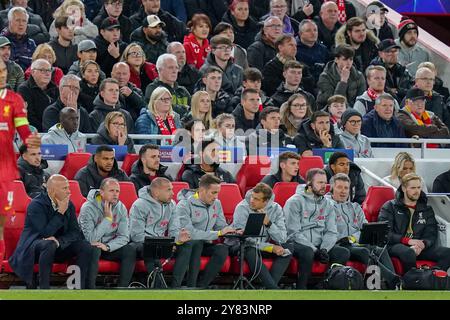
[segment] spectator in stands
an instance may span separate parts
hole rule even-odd
[[[340,28],[341,24],[338,20],[338,16],[339,12],[338,7],[334,1],[327,1],[322,4],[320,9],[319,16],[314,18],[317,24],[318,32],[318,37],[319,41],[323,43],[331,53],[335,46],[335,36],[337,32]]]
[[[87,0],[89,1],[85,1],[85,7],[86,17],[90,20],[92,21],[96,16],[100,10],[102,6],[102,1],[96,0]],[[133,0],[130,2],[134,2],[136,0]]]
[[[149,84],[145,90],[145,102],[150,101],[150,98],[154,90],[159,87],[163,87],[169,90],[172,100],[172,107],[174,111],[178,113],[181,117],[189,111],[191,96],[188,91],[177,82],[178,73],[180,69],[175,55],[171,54],[164,54],[159,56],[156,65],[158,71],[159,77]]]
[[[128,132],[133,132],[134,128],[134,122],[129,112],[121,107],[119,99],[120,89],[119,84],[117,80],[110,78],[106,78],[108,79],[103,80],[100,86],[98,95],[94,101],[94,109],[89,115],[91,122],[91,128],[96,131],[104,120],[106,116],[109,112],[115,111],[119,111],[125,116]]]
[[[76,174],[74,179],[79,182],[81,192],[84,197],[87,197],[90,190],[93,189],[99,189],[102,181],[107,177],[114,178],[120,181],[131,181],[123,170],[119,169],[118,164],[115,158],[115,154],[114,149],[106,145],[100,145],[96,150],[94,155],[92,155],[87,165],[79,170]]]
[[[82,78],[81,70],[81,66],[86,60],[96,61],[97,57],[97,47],[94,41],[90,40],[82,40],[77,47],[77,54],[78,60],[73,62],[68,72],[70,74],[74,74]],[[106,78],[105,73],[100,69],[99,77],[100,81]]]
[[[42,158],[41,152],[40,148],[29,148],[26,144],[22,144],[19,149],[20,156],[17,162],[18,170],[19,168],[20,177],[25,187],[27,193],[31,198],[35,198],[37,196],[42,192],[46,192],[46,182],[51,175],[43,170],[49,168],[46,160]]]
[[[231,113],[234,109],[230,102],[231,99],[229,94],[222,89],[221,90],[222,80],[222,76],[223,72],[219,67],[211,66],[204,71],[202,77],[202,83],[201,88],[208,93],[211,101],[212,109],[212,115],[214,119],[218,114],[227,113]]]
[[[237,134],[240,135],[249,134],[248,130],[252,129],[256,129],[259,123],[259,105],[260,97],[257,90],[250,88],[243,90],[241,96],[241,100],[240,104],[236,107],[232,113],[235,118],[235,124],[236,130],[240,129],[241,131]]]
[[[133,119],[134,122],[138,117],[142,108],[145,107],[145,104],[142,91],[129,81],[130,79],[130,69],[128,65],[124,62],[117,62],[113,67],[111,74],[111,78],[117,80],[120,90],[119,100],[122,108],[128,111]]]
[[[221,180],[217,177],[209,174],[204,174],[198,183],[198,191],[194,192],[186,189],[179,192],[178,197],[180,200],[175,210],[175,214],[180,220],[181,227],[186,229],[189,233],[192,240],[197,240],[192,250],[187,280],[188,287],[194,287],[207,288],[217,275],[221,269],[228,255],[228,247],[220,243],[215,244],[211,242],[229,233],[234,233],[235,229],[227,225],[220,200],[218,200]],[[200,269],[200,256],[209,256],[211,257],[204,270],[201,278],[197,280]]]
[[[406,93],[405,102],[405,107],[399,111],[398,118],[405,130],[406,137],[410,137],[414,136],[422,138],[440,138],[444,139],[449,137],[449,130],[439,117],[432,112],[425,110],[425,105],[427,97],[425,92],[418,88],[412,88]],[[429,143],[427,147],[432,147]],[[434,147],[438,147],[436,144]]]
[[[280,154],[278,158],[279,165],[277,173],[267,175],[260,181],[266,184],[272,188],[279,182],[295,182],[300,184],[304,184],[305,182],[299,174],[299,163],[300,157],[297,153],[288,151]]]
[[[379,138],[404,138],[406,137],[404,129],[400,121],[394,113],[395,100],[389,93],[382,93],[376,98],[375,102],[374,109],[363,116],[363,121],[361,131],[362,134],[368,137]],[[396,148],[407,147],[406,145],[399,143],[372,143],[372,147],[387,148]]]
[[[142,6],[139,11],[134,14],[130,17],[134,29],[138,28],[141,24],[147,17],[151,15],[155,15],[164,23],[163,27],[163,31],[168,35],[168,41],[183,41],[184,36],[188,34],[188,31],[184,22],[181,21],[169,13],[165,11],[160,8],[160,1],[156,0],[152,0],[148,1],[142,0]]]
[[[229,1],[217,0],[183,0],[187,11],[187,16],[188,18],[192,17],[195,13],[203,13],[209,16],[210,19],[214,28],[220,22],[223,16],[227,10],[227,5]],[[266,2],[269,0],[264,0],[262,1],[256,1],[254,5],[255,7],[260,2]],[[268,13],[268,4],[266,9],[263,14]],[[250,10],[252,10],[252,5],[250,5]]]
[[[350,106],[354,104],[357,96],[361,95],[366,89],[366,82],[363,74],[354,67],[353,62],[355,51],[351,46],[345,44],[337,47],[335,51],[335,57],[333,61],[328,62],[319,78],[317,85],[319,89],[317,100],[317,104],[320,106],[324,106],[330,96],[337,94],[345,96]]]
[[[377,55],[377,47],[379,40],[373,33],[372,31],[367,29],[365,22],[362,18],[354,17],[347,21],[347,23],[340,28],[336,34],[336,47],[346,44],[350,45],[355,50],[354,61],[356,69],[361,72],[364,72],[371,62]]]
[[[386,13],[390,11],[388,9],[381,1],[373,1],[367,5],[365,15],[366,21],[366,25],[370,31],[372,31],[377,38],[381,41],[387,39],[394,39],[394,34],[392,29],[388,23],[386,17]]]
[[[407,174],[412,173],[416,174],[416,168],[415,161],[413,157],[410,153],[406,152],[399,152],[395,157],[394,162],[391,168],[391,172],[389,176],[384,177],[383,180],[387,182],[391,185],[397,189],[400,187],[402,178]],[[422,189],[426,194],[428,191],[425,182],[424,182],[422,178]]]
[[[194,15],[188,24],[190,31],[189,35],[184,37],[184,45],[186,53],[186,63],[195,66],[198,70],[202,67],[208,54],[211,50],[208,39],[208,36],[212,30],[211,22],[207,15],[203,14],[194,14]]]
[[[93,40],[99,34],[97,26],[92,23],[86,16],[85,11],[85,7],[82,1],[78,0],[64,0],[60,6],[54,11],[53,16],[55,20],[61,16],[70,16],[72,19],[72,25],[74,28],[74,32],[75,36],[73,42],[75,44],[77,44],[83,40],[89,39]],[[49,29],[50,36],[53,38],[57,37],[57,34],[55,26],[55,21],[53,21]]]
[[[268,16],[264,21],[262,30],[256,35],[255,40],[247,49],[248,57],[248,63],[250,67],[254,67],[261,71],[268,62],[276,56],[277,52],[275,42],[279,36],[283,35],[283,23],[278,17],[274,16]]]
[[[81,289],[85,289],[88,269],[92,253],[91,245],[84,238],[76,219],[75,207],[69,199],[70,193],[68,180],[63,175],[55,174],[50,177],[47,182],[47,192],[42,193],[32,200],[27,209],[27,217],[24,228],[14,253],[9,260],[12,270],[26,283],[28,288],[37,288],[33,276],[34,262],[39,261],[39,289],[50,289],[50,277],[53,264],[55,260],[66,260],[76,257],[76,264],[80,269],[80,283]]]
[[[379,65],[370,65],[365,72],[368,88],[364,93],[356,98],[356,101],[353,107],[356,110],[363,116],[369,112],[374,109],[375,102],[378,97],[385,92],[386,74],[386,70],[383,66]],[[394,99],[394,110],[399,111],[399,103]]]
[[[222,84],[221,88],[228,93],[233,94],[241,86],[243,77],[243,69],[232,61],[231,57],[232,45],[231,41],[227,38],[219,35],[212,37],[210,43],[211,47],[211,51],[208,56],[205,62],[200,70],[203,73],[208,67],[213,66],[219,67],[223,71],[222,80]]]
[[[56,56],[55,52],[51,46],[46,43],[44,43],[37,46],[32,56],[32,63],[38,59],[42,59],[46,60],[51,64],[52,68],[51,76],[51,80],[54,84],[58,86],[61,79],[64,75],[63,71],[59,67],[53,66],[56,60]],[[31,72],[31,66],[24,71],[25,80],[29,79]]]
[[[167,35],[162,29],[166,25],[155,15],[148,15],[141,23],[139,28],[135,29],[131,35],[131,42],[137,42],[141,46],[144,52],[146,57],[146,61],[152,63],[156,63],[159,56],[165,53],[168,44],[167,39]]]
[[[244,254],[245,259],[248,264],[250,269],[253,274],[258,274],[258,278],[262,282],[262,286],[267,289],[278,289],[278,283],[289,265],[292,256],[293,248],[293,244],[286,243],[287,237],[285,218],[281,206],[274,202],[274,195],[271,187],[263,183],[258,183],[254,188],[248,191],[244,199],[236,207],[233,216],[232,228],[244,230],[250,213],[255,213],[264,214],[263,230],[260,234],[262,238],[248,238],[246,244]],[[230,246],[230,255],[239,255],[240,246],[238,239],[229,239],[232,241],[227,241]],[[262,258],[271,258],[273,263],[269,271],[263,262]]]
[[[127,43],[130,42],[130,36],[133,30],[131,22],[127,15],[123,15],[123,10],[124,0],[105,0],[102,7],[96,17],[91,21],[100,29],[102,21],[106,18],[111,18],[119,20],[120,25],[122,40]]]
[[[146,57],[144,52],[142,48],[139,44],[135,43],[130,43],[125,49],[121,57],[121,61],[127,64],[129,68],[130,73],[130,77],[129,81],[133,84],[139,89],[143,90],[154,80],[158,77],[158,73],[156,69],[156,65],[152,63],[146,61]]]
[[[177,131],[176,133],[174,145],[180,148],[184,148],[183,153],[182,163],[187,164],[191,164],[198,163],[198,161],[196,162],[202,149],[202,145],[205,139],[205,134],[206,130],[203,121],[197,119],[193,119],[184,123],[183,129]]]
[[[438,71],[435,65],[431,62],[421,62],[423,63],[419,64],[418,69],[422,68],[422,67],[430,69],[434,74],[435,78],[434,79],[433,91],[435,91],[440,94],[443,98],[443,101],[447,101],[450,95],[449,90],[448,88],[444,86],[443,81],[442,79],[438,77]]]
[[[328,182],[334,176],[339,173],[343,173],[347,175],[352,183],[350,183],[349,200],[352,202],[356,202],[362,204],[366,196],[366,190],[365,192],[364,182],[361,176],[361,169],[354,163],[350,160],[348,155],[344,152],[337,151],[332,154],[329,159],[328,164],[325,168],[326,173]]]
[[[361,130],[363,119],[360,113],[356,109],[348,108],[342,115],[340,124],[343,131],[340,135],[340,137],[346,149],[352,149],[354,153],[354,157],[361,158],[370,158],[374,157],[369,139],[364,135],[361,134]]]
[[[89,271],[86,288],[89,289],[95,289],[100,259],[111,261],[118,261],[120,264],[120,273],[117,287],[122,288],[127,288],[133,275],[136,259],[136,248],[129,242],[130,234],[127,207],[119,200],[120,188],[119,181],[113,178],[106,178],[101,183],[99,189],[94,189],[90,190],[86,201],[81,208],[78,219],[80,226],[85,238],[92,246],[92,257],[90,261]]]
[[[309,105],[307,97],[301,93],[291,95],[287,101],[282,104],[280,111],[281,120],[280,129],[283,130],[286,135],[292,139],[298,134],[300,129],[303,122],[310,118],[312,113],[311,108]]]
[[[442,173],[438,175],[435,179],[433,183],[432,192],[435,193],[445,193],[450,194],[450,170],[447,171]],[[428,192],[425,189],[424,192]]]
[[[100,34],[94,39],[97,49],[97,58],[96,62],[101,66],[101,70],[105,72],[106,76],[110,76],[112,69],[114,64],[120,61],[120,58],[127,45],[120,38],[120,24],[118,20],[113,18],[105,18],[102,23],[100,27]]]
[[[422,180],[418,175],[411,173],[403,176],[401,186],[396,193],[396,198],[385,203],[381,209],[378,221],[387,221],[390,227],[388,247],[388,251],[391,257],[397,257],[402,262],[404,271],[405,272],[416,266],[416,260],[431,260],[436,262],[439,269],[446,270],[450,267],[450,248],[440,247],[437,242],[438,229],[434,211],[431,205],[427,205],[427,197],[421,188]]]
[[[29,123],[36,128],[38,132],[42,132],[42,119],[45,108],[55,102],[58,97],[58,90],[55,84],[51,80],[51,75],[52,69],[50,64],[47,60],[41,59],[36,59],[31,66],[31,77],[20,85],[17,92],[22,96],[27,104],[28,116]]]
[[[341,95],[333,95],[327,100],[327,104],[324,110],[330,114],[330,120],[332,125],[333,125],[335,132],[340,134],[342,133],[341,126],[341,120],[342,114],[346,111],[347,107],[347,101],[345,97]]]
[[[246,147],[244,142],[238,139],[238,138],[235,134],[235,117],[231,114],[223,113],[216,117],[215,120],[217,130],[213,137],[215,142],[217,142],[221,148],[231,149],[234,148],[239,148],[242,152],[244,157],[246,153]]]
[[[42,127],[44,132],[46,132],[53,126],[59,122],[60,118],[60,111],[65,107],[70,107],[76,110],[79,117],[78,121],[79,127],[77,126],[80,132],[86,133],[90,133],[92,132],[90,123],[89,114],[85,108],[77,103],[80,91],[80,79],[74,75],[66,75],[61,80],[59,86],[59,96],[57,100],[46,108],[43,113]]]
[[[327,264],[337,263],[345,265],[350,256],[349,251],[335,244],[338,239],[338,235],[336,223],[336,215],[330,200],[325,198],[327,180],[325,171],[323,169],[315,168],[308,170],[306,179],[308,184],[298,186],[294,195],[288,199],[283,209],[286,217],[286,221],[288,240],[294,242],[294,257],[298,260],[299,269],[296,289],[306,289],[308,280],[311,274],[314,258],[322,263]],[[310,223],[312,219],[315,223]]]
[[[247,49],[253,42],[255,37],[259,30],[259,27],[256,21],[249,14],[249,0],[232,0],[228,10],[223,17],[222,21],[231,25],[234,32],[235,43],[245,49]]]
[[[321,1],[319,0],[306,1],[302,0],[292,0],[291,3],[290,15],[295,19],[301,23],[303,20],[307,19],[311,19],[314,17],[318,16],[320,9],[321,5]],[[299,28],[300,30],[300,25]]]
[[[352,2],[347,0],[342,1],[338,0],[331,0],[336,3],[338,7],[338,15],[340,23],[345,24],[350,19],[357,16],[356,9]]]
[[[298,33],[298,28],[299,22],[293,18],[289,17],[287,13],[288,11],[287,0],[270,0],[270,9],[269,13],[260,19],[263,20],[270,16],[277,16],[281,20],[283,24],[282,33],[287,34],[293,36]]]
[[[215,27],[213,32],[213,36],[220,35],[230,39],[233,48],[231,52],[231,56],[236,64],[243,68],[244,71],[249,67],[248,62],[247,53],[246,49],[235,43],[235,35],[233,26],[231,24],[222,21]],[[252,37],[250,43],[253,43],[255,37]]]
[[[30,38],[34,40],[37,45],[48,42],[50,38],[47,28],[44,23],[41,17],[41,12],[34,12],[28,5],[28,0],[10,0],[10,5],[7,9],[0,11],[0,19],[6,27],[6,23],[8,20],[7,16],[9,11],[14,7],[23,7],[27,12],[29,16],[27,28],[27,33]],[[0,27],[2,28],[5,26],[1,25]]]
[[[136,121],[136,133],[141,134],[173,135],[177,129],[182,127],[179,114],[172,109],[172,102],[173,100],[171,92],[164,86],[160,86],[153,90],[147,110],[142,109],[139,117]],[[140,143],[151,143],[156,144],[156,140],[145,140]]]
[[[11,55],[11,43],[8,38],[4,37],[5,36],[0,36],[0,59],[2,59],[6,65],[7,69],[7,81],[6,81],[8,85],[13,91],[17,91],[18,87],[24,80],[24,73],[21,67],[17,63],[10,59]]]
[[[398,32],[399,38],[395,41],[401,48],[399,52],[399,63],[406,67],[413,76],[416,72],[420,63],[430,61],[430,53],[424,48],[418,45],[418,27],[416,23],[411,19],[403,16],[398,26]]]
[[[191,189],[195,189],[199,188],[199,182],[202,176],[206,174],[212,175],[218,178],[221,182],[230,183],[234,183],[236,182],[230,172],[223,169],[219,166],[219,151],[220,145],[213,140],[206,140],[202,142],[201,148],[201,152],[199,152],[199,157],[195,164],[187,165],[182,175],[181,180],[188,183]]]
[[[99,65],[95,61],[91,60],[85,60],[80,66],[80,76],[81,74],[80,89],[79,100],[81,105],[90,113],[94,110],[94,102],[99,93],[101,84],[103,80],[101,80],[101,74],[102,72]]]
[[[150,185],[139,190],[139,198],[134,202],[130,212],[130,237],[133,244],[136,247],[138,260],[144,258],[144,262],[146,266],[148,273],[152,272],[155,266],[160,264],[159,260],[155,261],[148,260],[143,256],[144,246],[144,241],[146,237],[164,237],[168,235],[175,238],[176,246],[174,257],[175,257],[175,263],[173,269],[171,286],[174,288],[180,287],[188,267],[198,262],[190,262],[192,249],[194,243],[191,239],[191,233],[180,226],[180,219],[176,214],[175,209],[176,205],[172,199],[174,194],[171,181],[163,177],[158,177],[151,181]]]
[[[338,134],[335,134],[334,129],[330,122],[330,114],[324,111],[317,111],[312,114],[310,119],[303,121],[300,128],[299,135],[294,138],[294,144],[299,149],[299,153],[303,156],[312,156],[312,149],[319,148],[338,148],[340,149],[345,148],[343,143]]]
[[[154,180],[159,177],[162,177],[172,181],[172,179],[166,172],[168,168],[160,163],[161,154],[159,145],[150,144],[146,144],[140,148],[139,153],[139,158],[133,165],[131,169],[131,173],[130,180],[135,184],[137,194],[141,188],[149,185]]]
[[[57,123],[49,129],[47,133],[42,137],[42,144],[53,144],[68,145],[68,153],[75,152],[85,152],[86,142],[86,136],[78,130],[79,124],[79,115],[76,109],[69,107],[65,107],[59,111],[59,123]]]
[[[399,102],[401,102],[405,95],[407,90],[412,86],[412,77],[407,69],[398,62],[398,53],[400,48],[393,39],[386,39],[378,44],[378,57],[373,60],[370,64],[383,66],[387,72],[386,76],[385,91],[390,94]]]
[[[182,119],[182,123],[186,123],[194,119],[202,121],[206,130],[211,129],[213,125],[212,110],[212,106],[210,97],[207,91],[198,91],[192,96],[191,107],[191,111]]]
[[[122,112],[114,111],[107,114],[105,118],[103,123],[101,123],[97,131],[97,135],[92,138],[91,143],[97,145],[112,145],[127,146],[127,153],[136,153],[134,148],[134,144],[133,139],[128,136],[125,117]]]
[[[30,66],[32,62],[31,57],[36,48],[36,45],[33,39],[31,39],[27,33],[27,28],[29,17],[29,15],[26,9],[22,7],[14,7],[8,11],[8,27],[2,30],[0,34],[1,36],[5,36],[11,42],[11,55],[10,59],[15,62],[24,70]]]
[[[72,43],[74,36],[74,28],[70,24],[72,22],[70,17],[66,16],[59,16],[55,21],[55,26],[57,34],[57,37],[52,39],[49,44],[53,49],[56,55],[56,59],[54,65],[58,67],[66,74],[73,62],[77,60],[77,46]]]
[[[370,262],[377,264],[380,268],[382,278],[385,282],[388,289],[395,289],[399,279],[396,275],[394,267],[387,251],[383,248],[379,247],[367,246],[359,244],[359,240],[363,224],[368,223],[360,204],[353,202],[349,199],[351,184],[350,178],[344,173],[339,173],[330,178],[331,192],[330,199],[334,207],[336,214],[336,219],[338,234],[338,245],[349,250],[351,261],[358,261],[366,265],[370,265]],[[376,261],[370,260],[374,257],[370,257],[371,251],[377,259]]]
[[[241,101],[241,97],[243,90],[250,88],[257,90],[260,96],[259,110],[261,110],[265,107],[273,105],[273,101],[268,97],[265,94],[261,89],[262,81],[262,75],[261,71],[256,68],[251,67],[244,70],[242,86],[237,89],[233,96],[231,100],[231,105],[234,110]]]
[[[177,79],[177,83],[181,86],[185,87],[190,94],[194,94],[194,87],[201,78],[202,75],[198,69],[193,66],[186,63],[186,52],[184,47],[182,43],[178,42],[171,42],[167,47],[167,53],[172,54],[176,57],[179,68],[178,73]]]
[[[35,0],[37,1],[32,1],[28,4],[30,9],[41,17],[45,25],[47,30],[53,20],[53,14],[60,4],[60,0]]]
[[[165,1],[161,2],[161,8],[167,12],[174,16],[181,21],[185,23],[187,22],[187,14],[185,4],[183,0],[167,0],[169,1]]]

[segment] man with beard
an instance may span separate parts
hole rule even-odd
[[[0,59],[6,64],[7,70],[7,83],[8,87],[14,91],[17,91],[18,87],[24,80],[24,73],[21,67],[15,62],[11,60],[11,43],[8,38],[4,37],[5,36],[0,36]]]
[[[294,195],[288,199],[283,209],[286,217],[286,221],[288,241],[294,241],[294,257],[299,261],[299,269],[297,283],[297,289],[305,289],[310,275],[314,259],[324,264],[330,265],[336,263],[345,265],[350,256],[350,252],[345,248],[335,245],[338,238],[338,233],[336,223],[336,217],[333,205],[329,199],[325,198],[327,180],[325,171],[323,169],[315,168],[308,170],[306,178],[307,184],[298,186]]]
[[[395,40],[397,44],[401,47],[399,54],[399,63],[406,67],[410,72],[413,76],[416,73],[419,63],[426,62],[431,60],[429,52],[423,48],[418,45],[418,27],[416,23],[411,19],[407,17],[402,17],[398,27],[399,38]]]
[[[41,152],[40,148],[31,148],[24,144],[19,147],[20,156],[21,155],[17,162],[18,168],[20,172],[20,178],[23,182],[27,193],[32,199],[42,192],[46,190],[46,182],[49,178],[50,174],[44,171],[48,166],[47,161],[42,158]]]
[[[389,230],[388,251],[391,257],[398,257],[402,263],[405,272],[416,266],[416,260],[427,260],[436,261],[438,268],[446,271],[450,266],[450,248],[441,247],[437,243],[438,228],[433,208],[427,204],[427,197],[422,190],[422,178],[414,173],[409,173],[401,178],[401,186],[396,193],[396,198],[385,203],[381,209],[378,221],[386,221],[389,225]]]

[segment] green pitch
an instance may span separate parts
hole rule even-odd
[[[222,290],[94,290],[84,291],[62,290],[49,290],[45,291],[33,290],[0,290],[0,299],[29,300],[113,300],[224,300],[423,300],[450,300],[450,292],[440,291],[330,291],[312,290],[306,291],[284,290],[264,290],[244,291]]]

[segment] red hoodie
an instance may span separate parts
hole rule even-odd
[[[193,34],[194,33],[190,33],[190,34],[184,37],[184,45],[186,53],[186,63],[195,66],[198,70],[203,65],[207,56],[211,49],[210,48],[209,42],[207,39],[203,40],[202,45],[200,45]]]

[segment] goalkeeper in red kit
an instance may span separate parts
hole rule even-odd
[[[16,129],[22,140],[31,148],[39,148],[41,143],[40,137],[36,133],[32,134],[29,127],[25,104],[23,98],[12,90],[6,88],[7,80],[7,69],[6,65],[2,59],[0,59],[0,162],[1,160],[0,169],[0,260],[4,257],[4,251],[3,231],[6,218],[9,213],[12,209],[12,203],[14,195],[12,190],[13,181],[18,178],[16,159],[13,142]]]

